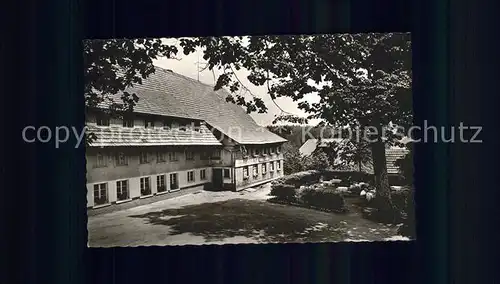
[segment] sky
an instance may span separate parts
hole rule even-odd
[[[179,52],[175,59],[171,59],[164,57],[153,60],[153,64],[164,69],[169,69],[176,73],[192,78],[206,84],[214,85],[218,75],[218,70],[214,71],[215,75],[208,69],[198,72],[198,66],[204,67],[203,53],[200,49],[195,53],[184,55],[179,47]],[[252,94],[262,99],[268,109],[265,114],[254,113],[250,114],[257,123],[262,126],[271,125],[275,115],[280,114],[280,110],[272,101],[265,86],[256,86],[249,82],[247,78],[249,71],[244,69],[240,69],[235,73],[244,86],[250,90]],[[303,117],[307,117],[306,113],[298,108],[298,103],[287,97],[279,97],[274,101],[285,111]],[[311,103],[319,101],[319,96],[312,94],[304,99]],[[309,125],[317,125],[321,120],[314,119],[309,121]],[[172,39],[163,39],[164,42],[173,42]]]

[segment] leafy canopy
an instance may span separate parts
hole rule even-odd
[[[83,43],[84,55],[84,71],[85,85],[84,90],[86,107],[91,108],[104,105],[108,106],[108,110],[110,114],[118,115],[127,111],[132,111],[138,100],[137,94],[126,92],[125,90],[137,84],[141,84],[143,79],[154,72],[153,60],[159,57],[165,57],[172,58],[178,51],[176,46],[166,44],[160,39],[108,39],[104,40],[85,40]]]
[[[390,121],[401,126],[411,125],[412,116],[411,107],[411,44],[409,34],[391,34],[301,35],[203,38],[180,39],[185,55],[200,47],[204,50],[203,58],[207,60],[209,69],[219,68],[223,72],[218,78],[215,89],[226,87],[233,93],[227,100],[247,107],[248,112],[257,111],[264,113],[267,109],[261,98],[255,97],[249,100],[240,94],[234,95],[238,90],[246,88],[234,71],[244,68],[250,71],[247,79],[256,86],[266,86],[272,99],[286,96],[298,101],[310,94],[317,94],[321,100],[317,103],[299,102],[299,108],[310,114],[308,118],[321,118],[332,124],[349,125],[353,126],[388,125]],[[276,121],[285,120],[292,122],[308,122],[283,111]]]

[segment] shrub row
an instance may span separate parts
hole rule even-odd
[[[316,183],[320,180],[322,176],[321,172],[313,170],[309,170],[311,171],[306,171],[300,172],[285,176],[276,180],[274,183],[277,184],[285,184],[292,185],[296,187],[298,187],[304,185],[308,185]]]
[[[318,171],[309,171],[295,174],[276,181],[272,184],[271,195],[275,196],[275,200],[281,203],[295,204],[299,204],[306,207],[312,207],[335,212],[346,212],[346,205],[342,193],[336,191],[334,187],[327,187],[320,185],[310,185],[319,182],[321,175]],[[309,186],[305,186],[305,184],[309,184]]]
[[[361,182],[372,183],[373,181],[373,176],[367,173],[362,172],[348,171],[324,171],[323,176],[325,180],[338,179],[342,180],[341,184],[339,185],[344,186],[349,186],[353,184],[355,182]]]
[[[309,186],[299,191],[298,196],[299,202],[312,207],[316,207],[336,212],[347,212],[347,208],[343,194],[339,192],[332,188],[317,187],[313,187]]]

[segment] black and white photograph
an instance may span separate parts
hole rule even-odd
[[[84,40],[85,111],[86,115],[85,139],[88,247],[114,247],[245,244],[397,241],[416,240],[415,229],[413,162],[413,137],[411,33],[361,33],[357,34],[281,35],[214,37],[98,39]]]

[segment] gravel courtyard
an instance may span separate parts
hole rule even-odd
[[[89,247],[172,245],[224,244],[247,243],[300,242],[374,241],[395,240],[405,240],[396,236],[397,226],[389,226],[372,222],[364,219],[354,210],[347,214],[336,214],[285,205],[275,204],[265,201],[270,198],[270,183],[261,187],[240,192],[212,192],[204,191],[108,214],[90,216],[88,221]]]

